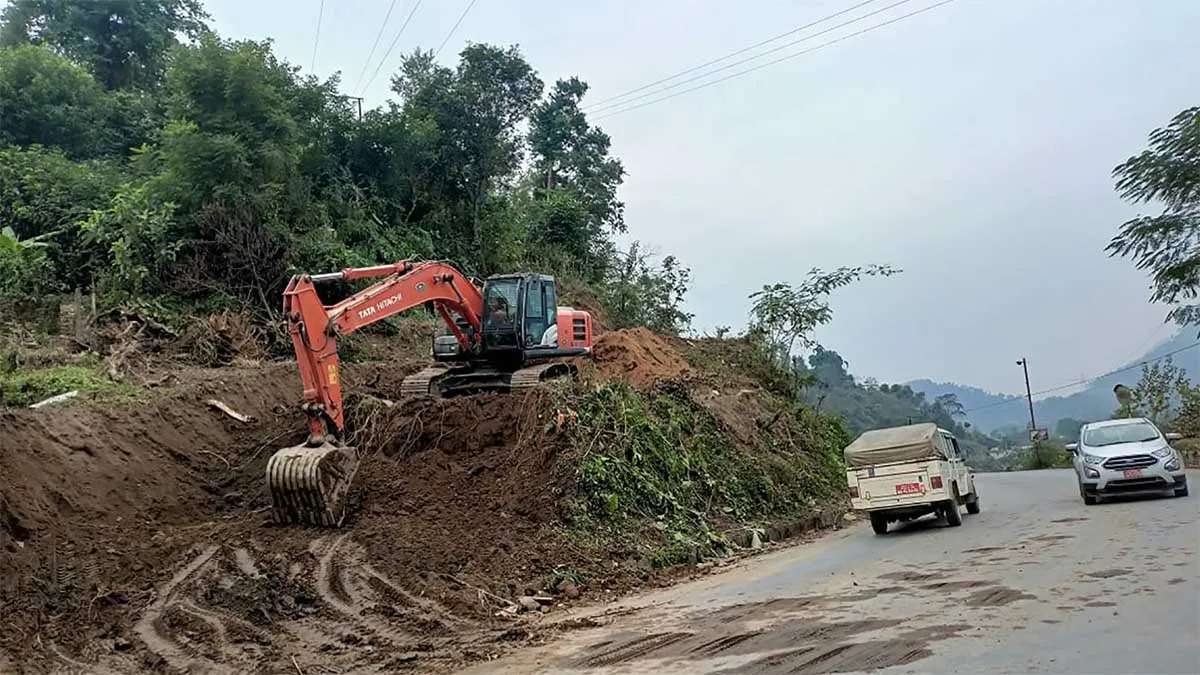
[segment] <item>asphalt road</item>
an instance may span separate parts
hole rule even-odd
[[[783,675],[866,672],[905,673],[1200,674],[1200,496],[1153,498],[1083,506],[1069,470],[978,475],[983,511],[955,529],[936,521],[920,521],[878,538],[863,522],[814,542],[768,553],[723,572],[594,612],[590,619],[578,613],[548,644],[466,670],[469,674],[524,675],[528,673]]]

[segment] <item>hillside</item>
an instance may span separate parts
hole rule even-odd
[[[1200,381],[1200,348],[1184,349],[1197,342],[1194,330],[1182,330],[1173,337],[1160,343],[1115,372],[1095,379],[1080,391],[1064,396],[1052,395],[1034,399],[1034,410],[1040,426],[1053,430],[1057,422],[1062,419],[1093,420],[1109,416],[1117,405],[1111,390],[1120,382],[1130,387],[1139,377],[1141,363],[1154,360],[1181,349],[1186,350],[1172,357],[1174,364],[1182,368],[1193,382]],[[1028,427],[1028,410],[1024,403],[1025,397],[991,393],[973,386],[920,379],[906,383],[915,391],[922,392],[930,399],[953,393],[966,412],[966,419],[981,431],[988,433],[1014,427],[1023,429]]]

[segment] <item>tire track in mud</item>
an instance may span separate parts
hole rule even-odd
[[[458,615],[448,606],[392,579],[368,562],[365,550],[346,533],[318,536],[296,551],[299,555],[255,559],[255,554],[243,546],[214,544],[193,555],[162,585],[135,625],[135,634],[166,670],[194,673],[273,671],[281,654],[295,655],[301,663],[322,664],[352,672],[376,672],[389,657],[420,652],[435,660],[454,653],[496,632],[475,619]]]
[[[211,563],[220,546],[212,545],[205,549],[182,568],[159,590],[157,598],[148,606],[135,626],[135,632],[148,649],[166,661],[170,667],[187,672],[204,672],[204,664],[186,653],[172,638],[164,634],[160,628],[163,619],[168,609],[172,607],[176,591],[196,573]]]

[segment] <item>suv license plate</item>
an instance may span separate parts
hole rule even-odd
[[[1123,471],[1124,478],[1128,479],[1132,479],[1141,478],[1143,475],[1141,469],[1128,469]]]
[[[921,483],[905,483],[895,485],[895,494],[919,494],[923,492],[923,487]]]

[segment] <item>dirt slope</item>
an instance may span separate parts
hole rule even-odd
[[[369,453],[353,493],[355,501],[347,527],[337,531],[270,525],[262,473],[273,450],[302,440],[305,426],[298,411],[299,382],[292,363],[268,367],[181,372],[181,390],[140,406],[79,405],[50,410],[0,412],[0,612],[8,628],[0,633],[0,659],[39,672],[55,668],[171,671],[213,666],[217,672],[270,669],[297,661],[385,673],[412,662],[434,670],[487,656],[531,635],[494,616],[510,599],[541,588],[550,570],[596,563],[555,533],[573,480],[557,461],[562,442],[554,430],[554,408],[546,393],[407,402],[390,407],[360,408],[355,415],[357,440]],[[646,384],[687,374],[689,366],[669,344],[645,330],[609,332],[597,342],[596,375]],[[410,367],[360,366],[346,369],[351,393],[387,397]],[[617,589],[647,575],[632,560],[609,571],[605,582]],[[254,419],[243,424],[204,404],[211,397]]]

